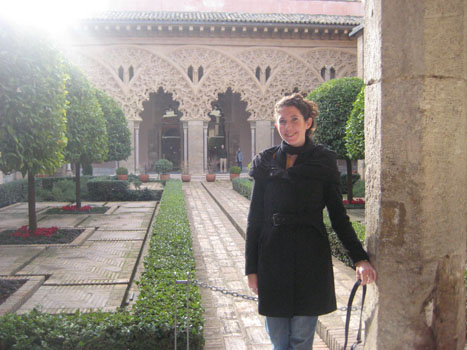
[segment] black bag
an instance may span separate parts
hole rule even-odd
[[[350,320],[352,305],[353,300],[357,290],[361,283],[361,280],[357,280],[357,281],[353,287],[349,297],[347,309],[346,321],[345,328],[345,337],[344,350],[346,350],[348,340],[348,336]],[[358,350],[363,349],[363,346],[361,338],[362,316],[364,304],[366,293],[366,285],[364,285],[363,288],[361,307],[360,314],[359,326],[357,334],[356,342],[349,348],[352,350]]]

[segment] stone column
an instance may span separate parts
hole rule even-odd
[[[271,127],[272,121],[268,120],[257,120],[256,123],[256,148],[257,154],[265,149],[272,147],[271,138]]]
[[[365,106],[366,168],[366,226],[368,250],[378,272],[378,283],[369,289],[369,296],[366,308],[366,349],[378,350],[409,349],[464,349],[465,335],[465,307],[463,274],[465,265],[467,215],[466,190],[467,146],[466,85],[466,50],[464,0],[387,1],[366,0],[364,81],[367,85]]]
[[[0,171],[0,184],[3,184],[3,172]]]
[[[128,169],[130,173],[134,173],[135,171],[136,151],[137,151],[135,141],[135,126],[136,122],[139,126],[139,122],[135,120],[132,119],[127,121],[129,130],[130,130],[131,140],[131,153],[127,160],[123,160],[118,162],[119,166],[128,168]]]
[[[187,133],[188,139],[188,162],[191,175],[192,174],[201,174],[204,172],[205,156],[205,147],[207,130],[205,130],[203,120],[190,120],[186,122],[188,129]]]
[[[182,165],[187,166],[188,164],[188,123],[186,122],[182,122],[183,130],[183,142],[184,150],[183,154],[184,160],[184,164]]]
[[[256,154],[256,123],[255,121],[251,121],[250,123],[251,137],[251,158],[253,159]]]
[[[139,131],[140,121],[135,121],[134,124],[134,151],[135,155],[134,160],[135,158],[134,165],[135,173],[139,171]]]

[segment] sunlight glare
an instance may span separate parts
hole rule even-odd
[[[77,19],[88,17],[98,12],[109,10],[111,1],[109,0],[44,0],[40,1],[36,0],[0,0],[1,15],[11,21],[23,26],[37,28],[45,31],[51,34],[59,34],[67,26],[72,25]]]

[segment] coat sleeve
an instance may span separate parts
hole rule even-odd
[[[258,257],[259,243],[259,239],[264,221],[264,199],[265,181],[261,179],[255,179],[253,184],[251,200],[247,222],[246,237],[246,243],[245,254],[246,260],[245,273],[246,275],[250,274],[257,273]]]
[[[342,195],[340,187],[340,183],[335,180],[340,177],[336,176],[332,176],[330,181],[325,184],[325,202],[329,215],[333,229],[342,243],[348,254],[354,263],[363,260],[369,260],[368,255],[364,249],[353,228],[342,201]],[[329,152],[330,155],[327,161],[329,167],[332,167],[334,172],[338,175],[338,171],[337,167],[336,158],[334,153]]]

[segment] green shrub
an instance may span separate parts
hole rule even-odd
[[[166,159],[158,159],[154,164],[154,170],[159,174],[166,174],[170,172],[173,168],[173,163],[170,161]]]
[[[342,174],[340,177],[341,189],[342,193],[347,193],[347,174]],[[357,173],[353,174],[352,175],[352,184],[354,184],[360,179],[360,175]]]
[[[232,180],[232,183],[233,189],[245,197],[249,199],[251,199],[252,186],[253,184],[252,180],[251,180],[247,178],[237,178]]]
[[[354,197],[365,197],[365,181],[360,179],[354,184],[353,189],[353,193]]]
[[[240,174],[241,172],[241,168],[237,166],[231,166],[229,172],[231,174]]]
[[[144,317],[148,322],[154,319],[158,320],[160,331],[167,335],[167,346],[173,346],[173,316],[175,312],[173,303],[174,293],[174,273],[176,272],[179,279],[186,279],[186,272],[190,273],[191,279],[195,278],[195,266],[192,248],[191,234],[181,182],[170,180],[167,181],[153,229],[153,234],[150,244],[151,249],[144,261],[144,270],[139,283],[140,295],[134,308],[135,315]],[[191,286],[189,291],[190,307],[190,345],[194,349],[202,349],[204,342],[202,334],[204,321],[202,316],[203,311],[199,289]],[[177,312],[180,321],[186,318],[186,288],[183,284],[177,290]],[[185,323],[179,324],[179,336],[183,337],[186,332]]]
[[[76,188],[75,177],[57,177],[55,178],[45,178],[41,179],[41,185],[36,191],[36,201],[49,201],[70,202],[74,202],[76,198]],[[80,177],[80,182],[81,198],[88,201],[88,192],[87,183],[93,177],[87,176]]]
[[[139,283],[140,294],[133,311],[99,312],[50,315],[36,310],[23,315],[7,314],[0,317],[0,349],[33,350],[152,350],[172,350],[174,342],[173,316],[175,308],[174,303],[174,272],[177,272],[180,279],[184,279],[188,270],[194,279],[195,265],[192,251],[191,234],[182,190],[180,182],[168,181],[155,222],[149,250],[145,260],[145,269]],[[204,345],[203,330],[204,324],[200,293],[198,287],[190,286],[189,296],[190,304],[190,350],[202,350]],[[187,315],[185,285],[181,285],[177,290],[177,310],[179,326],[177,339],[178,343],[177,350],[186,349],[186,328],[184,324]]]
[[[93,174],[93,169],[92,164],[86,163],[82,165],[82,173],[83,175],[92,176]]]
[[[334,257],[348,266],[354,268],[353,262],[348,255],[340,240],[338,239],[337,235],[332,228],[329,217],[327,211],[323,211],[324,224],[328,233],[328,236],[331,248],[331,252]],[[352,222],[352,225],[358,237],[362,244],[364,244],[365,238],[365,225],[357,222]]]
[[[23,201],[27,201],[28,184],[26,180],[22,179],[3,184],[0,185],[0,208],[6,206],[19,202]]]
[[[87,183],[89,198],[92,201],[123,201],[127,196],[128,189],[129,185],[129,181],[113,180],[92,180]]]
[[[128,169],[124,167],[120,167],[116,169],[116,175],[128,175]]]

